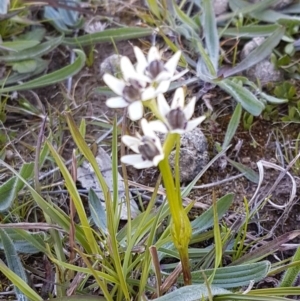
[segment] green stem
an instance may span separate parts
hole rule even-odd
[[[181,194],[177,192],[176,185],[175,187],[173,176],[168,160],[168,155],[166,154],[165,158],[159,164],[159,168],[162,175],[171,214],[172,218],[171,232],[174,244],[178,251],[182,265],[183,277],[185,285],[191,285],[191,276],[189,260],[188,251],[188,247],[192,231],[190,222],[188,217],[182,205]],[[166,142],[170,144],[170,139],[171,141],[173,137],[173,146],[176,139],[176,135],[169,135]]]
[[[298,275],[300,270],[300,266],[295,266],[287,269],[280,284],[280,287],[291,287],[294,283]],[[298,247],[295,253],[291,262],[299,261],[300,259],[300,247]]]

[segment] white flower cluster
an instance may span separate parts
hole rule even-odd
[[[137,154],[124,156],[120,159],[123,163],[132,165],[136,168],[147,168],[153,166],[157,166],[160,161],[164,159],[163,149],[160,140],[154,132],[169,133],[176,133],[180,134],[192,130],[202,122],[205,118],[204,116],[189,121],[193,114],[196,100],[195,96],[185,107],[185,98],[183,88],[178,88],[175,92],[173,100],[170,107],[163,94],[168,91],[171,82],[179,78],[189,70],[185,70],[176,74],[175,73],[182,52],[176,52],[165,64],[162,60],[158,49],[154,46],[150,48],[147,59],[140,48],[134,46],[134,51],[137,61],[136,67],[132,64],[128,57],[122,57],[120,61],[120,68],[123,75],[123,79],[119,79],[109,74],[103,76],[104,81],[118,96],[110,98],[106,101],[106,105],[111,108],[123,108],[128,107],[128,112],[129,118],[133,121],[139,120],[143,117],[144,111],[144,104],[149,101],[154,101],[156,98],[155,104],[160,115],[156,117],[160,119],[148,123],[146,119],[141,120],[141,125],[144,136],[137,135],[137,137],[123,136],[122,141]]]

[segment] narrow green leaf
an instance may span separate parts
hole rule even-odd
[[[197,285],[191,285],[183,287],[180,288],[170,293],[152,300],[159,301],[200,301],[209,300],[212,296],[226,294],[232,293],[231,292],[222,288],[220,288],[216,286],[210,286],[209,289],[204,284],[201,284]]]
[[[103,31],[85,35],[79,37],[73,38],[65,38],[62,44],[69,46],[82,46],[91,45],[96,43],[111,42],[112,40],[117,41],[139,38],[151,35],[154,30],[149,28],[131,27],[127,27],[125,28],[117,28],[108,29]]]
[[[18,180],[24,184],[30,192],[35,201],[42,210],[46,214],[56,223],[66,231],[69,231],[70,227],[70,218],[60,208],[53,204],[48,201],[45,201],[28,183],[25,179],[7,163],[0,159],[0,164],[4,166],[14,174],[18,179]],[[82,228],[76,225],[76,238],[79,242],[84,248],[87,252],[91,253],[90,245],[86,240]]]
[[[0,186],[0,196],[1,194],[0,203],[0,212],[2,212],[8,210],[11,205],[19,192],[23,187],[24,185],[25,184],[16,177],[11,177],[11,178]],[[32,163],[27,163],[23,164],[20,171],[19,172],[20,176],[27,180],[32,177],[34,166],[35,165],[31,162]]]
[[[252,182],[257,184],[259,181],[259,175],[254,171],[250,168],[238,162],[236,162],[232,160],[229,158],[227,158],[228,162],[241,172],[243,173],[246,178]]]
[[[218,71],[219,49],[219,37],[217,29],[217,25],[215,17],[215,15],[213,7],[213,2],[210,0],[202,0],[202,23],[203,35],[205,39],[205,42],[209,57],[211,62],[214,67],[215,73]]]
[[[263,110],[264,108],[264,104],[257,99],[248,89],[236,83],[229,79],[225,79],[216,83],[218,86],[229,94],[237,101],[243,106],[243,108],[251,114],[255,116],[259,116]]]
[[[24,300],[26,296],[28,297],[30,301],[43,301],[43,299],[26,283],[23,279],[13,272],[10,268],[6,266],[2,260],[0,258],[0,270],[23,294],[22,296],[20,295],[19,297],[22,297],[18,300]]]
[[[103,297],[98,296],[94,296],[83,294],[85,295],[76,295],[63,297],[57,298],[51,298],[47,300],[51,301],[106,301],[108,300]]]
[[[25,83],[20,84],[16,86],[7,87],[7,88],[0,89],[0,93],[4,93],[8,92],[17,91],[27,90],[47,86],[65,80],[70,77],[78,73],[82,68],[84,66],[86,57],[83,51],[79,50],[73,50],[78,56],[74,63],[51,73],[39,77],[39,78],[31,80]]]
[[[237,103],[236,107],[228,125],[224,140],[222,147],[222,149],[226,149],[229,146],[230,142],[234,136],[239,125],[241,117],[242,109],[242,107],[240,103]]]
[[[239,64],[232,68],[227,70],[223,74],[224,77],[228,77],[246,70],[255,65],[270,55],[275,47],[278,45],[285,32],[285,27],[281,26],[260,45],[248,55],[247,55],[245,59],[240,62]]]
[[[19,276],[26,284],[28,280],[26,274],[19,257],[15,249],[13,242],[5,231],[5,230],[0,229],[0,235],[4,250],[5,256],[8,266],[12,272]],[[20,300],[29,301],[28,296],[24,296],[23,291],[23,290],[18,287],[13,280],[13,284],[16,285],[14,289],[17,296],[17,299]]]
[[[146,0],[146,1],[148,5],[148,6],[153,14],[159,19],[161,19],[160,8],[159,10],[158,1],[156,0]]]
[[[272,104],[280,104],[287,103],[288,101],[288,99],[283,99],[272,96],[267,94],[263,92],[259,92],[260,96],[263,98],[268,102]]]
[[[31,39],[33,40],[19,40],[6,42],[0,43],[0,51],[2,46],[3,47],[12,51],[16,51],[15,52],[24,50],[35,46],[39,44],[40,42],[37,40]]]
[[[91,212],[91,216],[94,222],[99,229],[104,233],[108,233],[107,229],[106,214],[103,205],[102,205],[100,200],[97,196],[93,189],[90,189],[89,192],[88,197],[89,207]]]
[[[176,1],[173,0],[172,3],[175,12],[177,16],[183,24],[188,26],[192,31],[199,32],[200,29],[196,22],[186,14],[185,13],[184,11],[180,9],[176,2]]]
[[[218,287],[227,288],[232,288],[245,286],[249,285],[250,281],[259,281],[265,278],[269,271],[271,266],[269,261],[261,261],[261,262],[246,264],[236,265],[238,266],[221,267],[216,270],[212,284]],[[192,273],[193,283],[202,283],[205,281],[205,277],[208,278],[214,273],[214,269],[210,269],[206,270],[193,271]]]
[[[32,59],[45,54],[48,53],[54,49],[62,42],[64,36],[60,36],[60,37],[52,39],[44,43],[40,44],[37,45],[28,49],[28,48],[22,51],[13,54],[2,56],[0,56],[0,61],[7,62],[12,62],[16,61]]]
[[[66,166],[61,158],[57,152],[52,145],[48,142],[48,147],[58,167],[64,178],[66,187],[71,197],[74,204],[80,220],[83,231],[85,234],[86,239],[89,243],[91,247],[92,252],[96,255],[98,248],[97,243],[94,236],[92,229],[89,224],[81,198],[77,189],[76,184],[73,180]]]
[[[194,220],[191,223],[193,231],[192,236],[194,237],[211,227],[213,226],[214,218],[213,208],[211,205],[211,207],[198,217]],[[218,215],[218,219],[220,219],[227,211],[230,207],[234,199],[234,194],[231,193],[224,196],[219,199],[216,203],[216,208]]]

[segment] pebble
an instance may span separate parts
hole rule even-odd
[[[180,170],[180,178],[181,182],[189,182],[193,180],[202,169],[209,161],[209,157],[207,140],[205,136],[202,131],[198,127],[192,131],[185,133],[181,136],[181,144],[179,164]],[[171,152],[169,159],[170,164],[174,171],[175,164],[175,160],[176,150]]]

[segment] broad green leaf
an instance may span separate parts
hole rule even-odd
[[[25,60],[18,62],[14,63],[12,67],[13,70],[16,71],[21,74],[34,72],[35,71],[37,67],[37,62],[33,59],[29,59],[31,60]]]
[[[205,40],[205,44],[207,49],[208,55],[212,64],[214,67],[214,74],[218,71],[219,49],[219,38],[215,16],[215,14],[213,8],[213,2],[210,0],[202,0],[202,25],[203,35]]]
[[[238,162],[236,162],[232,160],[229,158],[227,158],[228,162],[241,172],[242,172],[247,179],[254,183],[258,183],[259,179],[259,177],[257,173],[250,168]]]
[[[0,212],[2,212],[8,210],[18,194],[20,190],[24,187],[24,183],[14,176],[0,186]],[[27,180],[30,179],[33,173],[34,168],[34,164],[31,162],[32,163],[27,163],[23,164],[20,171],[19,172],[20,176]]]
[[[262,112],[264,108],[264,104],[257,99],[247,88],[242,86],[237,83],[236,83],[229,79],[225,79],[216,83],[218,86],[229,94],[237,101],[243,106],[243,108],[251,114],[255,116],[259,116]]]
[[[209,228],[213,226],[214,221],[214,217],[213,208],[211,205],[211,207],[194,220],[191,223],[193,231],[192,236],[192,237],[196,237],[199,233],[201,233]],[[224,196],[219,199],[216,203],[216,208],[218,215],[219,219],[225,214],[230,207],[234,199],[234,194],[231,193]]]
[[[44,232],[30,232],[20,229],[14,229],[12,225],[12,228],[6,229],[5,230],[5,231],[13,242],[15,250],[19,253],[30,254],[34,254],[40,252],[48,253],[47,252],[45,246],[44,240],[46,239],[46,236]],[[0,240],[0,249],[4,249],[4,246],[2,240]]]
[[[269,0],[260,1],[259,3],[249,5],[249,2],[242,0],[229,0],[229,4],[232,11],[236,11],[238,13],[242,13],[246,14],[247,13],[252,17],[261,21],[268,22],[273,24],[278,21],[281,20],[285,20],[285,22],[295,22],[299,24],[300,20],[300,18],[295,16],[290,16],[286,14],[281,13],[281,12],[270,9],[266,9],[273,3],[275,3],[275,1]]]
[[[270,55],[275,47],[277,46],[283,36],[285,32],[285,27],[281,26],[260,45],[257,48],[250,52],[250,54],[246,56],[247,57],[234,67],[224,72],[223,75],[224,77],[228,77],[246,70],[255,65]]]
[[[34,39],[32,40],[19,40],[6,42],[0,43],[0,51],[2,46],[15,52],[24,50],[35,46],[39,44],[40,43],[38,40],[34,40]]]
[[[257,12],[267,11],[269,7],[273,4],[277,2],[277,0],[269,0],[259,1],[255,3],[248,2],[243,0],[229,0],[229,5],[232,11],[234,11],[237,13],[241,13],[245,15]]]
[[[163,296],[152,300],[159,301],[199,301],[212,300],[210,299],[212,296],[219,295],[228,294],[232,292],[216,286],[209,286],[209,289],[206,285],[202,284],[198,284],[200,285],[191,285],[179,288],[174,291]]]
[[[226,288],[232,288],[245,286],[249,285],[250,281],[259,281],[265,278],[269,271],[271,266],[269,261],[262,261],[260,262],[247,264],[243,264],[235,266],[221,267],[216,270],[213,281],[212,280],[212,285],[219,287]],[[210,277],[214,273],[214,269],[209,269],[207,270],[192,271],[192,275],[193,283],[204,283],[206,278]],[[181,282],[183,280],[180,278]]]
[[[229,146],[230,142],[234,136],[239,125],[241,117],[242,109],[241,104],[239,103],[237,103],[236,107],[228,125],[224,140],[222,147],[222,149],[226,149]]]
[[[71,34],[73,30],[68,28],[67,24],[64,21],[58,10],[53,7],[50,6],[46,6],[44,9],[44,19],[46,19],[60,32],[68,34]]]
[[[54,49],[62,42],[64,36],[60,36],[60,37],[52,39],[46,42],[39,44],[35,46],[13,54],[2,56],[0,56],[0,61],[7,62],[13,62],[22,60],[26,60],[36,58],[45,54],[48,53]]]
[[[280,13],[286,14],[290,13],[291,14],[300,14],[300,2],[293,4],[287,7],[280,10],[282,12]]]
[[[250,38],[265,36],[268,36],[274,33],[280,26],[281,25],[276,24],[273,24],[269,25],[250,25],[234,28],[226,28],[225,30],[221,29],[220,31],[224,37],[232,37],[244,39],[243,38],[249,39]]]
[[[37,64],[37,66],[34,72],[30,73],[20,74],[16,72],[14,72],[7,78],[2,79],[4,80],[0,80],[0,86],[13,84],[19,82],[23,81],[33,76],[41,73],[45,70],[49,63],[49,62],[39,58],[37,60],[36,58]],[[1,92],[1,87],[0,89],[0,94]]]
[[[14,247],[14,245],[12,241],[8,235],[4,230],[0,229],[0,237],[3,245],[5,257],[7,262],[8,266],[12,272],[19,276],[26,284],[28,280],[26,274],[19,257]],[[30,301],[27,297],[23,295],[22,291],[16,286],[14,288],[18,300]]]
[[[78,73],[82,68],[84,66],[86,57],[83,51],[79,50],[73,50],[78,56],[74,63],[51,73],[41,76],[38,78],[34,79],[22,84],[1,89],[0,88],[0,93],[4,93],[8,92],[17,91],[27,90],[47,86],[65,80],[70,77]]]
[[[92,218],[97,227],[104,233],[108,233],[107,228],[106,214],[103,206],[101,203],[101,201],[97,196],[93,189],[90,189],[89,191],[88,198],[89,206]]]
[[[151,35],[154,29],[135,27],[127,27],[125,28],[114,28],[105,30],[101,32],[91,33],[93,34],[87,34],[79,37],[73,38],[65,38],[62,44],[69,46],[82,46],[91,45],[97,43],[109,42],[114,41],[133,39],[144,37]]]
[[[22,39],[20,40],[25,40],[29,41],[32,40],[37,40],[41,42],[43,39],[46,33],[46,29],[43,27],[36,27],[31,30],[24,33],[25,34],[18,35],[17,40]]]

